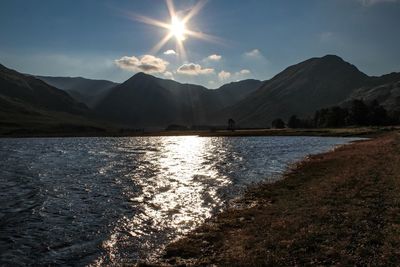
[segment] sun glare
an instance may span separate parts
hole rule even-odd
[[[181,41],[185,40],[185,36],[184,36],[186,28],[184,22],[177,17],[175,16],[171,18],[170,33],[177,39]]]
[[[173,0],[166,0],[166,4],[169,12],[170,18],[170,23],[159,20],[136,14],[132,14],[134,19],[143,23],[155,26],[166,29],[168,31],[164,37],[150,50],[150,54],[157,54],[164,45],[166,45],[171,38],[175,37],[177,47],[177,51],[180,57],[184,60],[186,60],[186,54],[184,46],[183,41],[190,37],[192,37],[212,42],[221,43],[221,40],[217,37],[206,34],[202,32],[194,31],[187,27],[188,22],[202,9],[207,2],[207,0],[199,0],[190,10],[183,18],[178,17],[174,7]]]

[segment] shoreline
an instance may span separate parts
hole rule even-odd
[[[263,136],[304,136],[349,137],[373,137],[388,132],[400,129],[399,127],[393,126],[386,127],[365,127],[343,128],[324,128],[302,129],[291,129],[287,128],[283,129],[241,129],[233,131],[224,130],[212,131],[161,131],[139,132],[115,132],[111,131],[99,132],[68,132],[64,133],[60,132],[40,132],[5,134],[0,134],[0,139],[15,138],[60,138],[83,137],[146,137],[169,136],[188,136],[211,137],[240,137]]]
[[[300,162],[283,175],[282,179],[273,183],[264,183],[250,187],[236,205],[208,219],[202,226],[175,242],[167,246],[164,254],[155,265],[215,265],[219,266],[268,265],[302,265],[307,264],[338,265],[395,265],[400,263],[400,253],[397,248],[400,244],[400,178],[400,151],[400,132],[381,134],[375,138],[340,146],[332,151],[312,156]],[[143,266],[151,266],[153,263],[139,263]]]

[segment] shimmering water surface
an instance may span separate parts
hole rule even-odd
[[[245,186],[251,183],[276,179],[290,164],[310,154],[323,152],[355,139],[347,138],[291,137],[203,137],[188,136],[184,137],[88,138],[0,139],[0,265],[48,265],[59,264],[82,265],[109,265],[115,263],[130,263],[153,255],[167,243],[199,225],[214,213],[222,209],[228,200],[238,195]]]

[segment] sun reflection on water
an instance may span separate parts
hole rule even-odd
[[[209,150],[207,148],[210,140],[193,136],[177,137],[174,141],[167,144],[163,149],[162,156],[158,161],[161,170],[165,170],[165,174],[160,176],[157,182],[158,189],[156,195],[152,187],[148,188],[144,187],[144,194],[153,196],[145,205],[146,209],[145,213],[152,217],[155,224],[160,228],[169,227],[175,228],[179,231],[184,232],[201,222],[203,218],[209,217],[214,203],[219,203],[219,199],[215,187],[206,188],[210,181],[205,180],[214,179],[213,183],[218,182],[223,186],[230,182],[226,179],[218,178],[216,169],[204,168],[204,159]]]
[[[211,216],[214,209],[220,207],[222,202],[218,194],[218,189],[229,185],[231,182],[226,176],[220,175],[214,165],[210,163],[211,153],[215,152],[215,140],[193,136],[184,136],[182,137],[168,137],[159,138],[156,143],[157,149],[154,151],[150,150],[143,154],[140,162],[149,164],[136,167],[143,170],[147,169],[156,170],[148,177],[138,177],[135,171],[130,174],[130,178],[141,191],[134,196],[129,190],[125,193],[131,197],[132,208],[139,211],[131,218],[122,218],[116,226],[109,239],[103,243],[103,248],[108,254],[97,262],[97,266],[112,261],[117,258],[127,258],[115,255],[124,251],[129,254],[129,245],[133,251],[148,250],[151,245],[158,242],[150,242],[155,238],[160,238],[160,244],[181,235],[198,226],[207,218]],[[156,233],[163,233],[164,236],[160,236]]]

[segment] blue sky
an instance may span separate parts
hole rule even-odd
[[[187,56],[183,58],[181,54],[164,54],[168,50],[177,50],[174,36],[157,53],[151,50],[170,30],[142,23],[136,19],[139,14],[169,23],[170,19],[165,0],[56,0],[27,1],[23,0],[2,0],[0,6],[0,63],[22,72],[41,75],[64,76],[80,76],[97,79],[105,79],[122,82],[140,70],[145,70],[159,77],[173,78],[178,81],[201,84],[211,88],[217,87],[224,83],[249,78],[268,79],[290,65],[312,57],[335,54],[354,64],[361,70],[370,75],[379,75],[400,70],[400,1],[395,0],[209,0],[199,12],[187,23],[187,28],[213,36],[217,41],[209,41],[187,36],[183,42]],[[174,0],[175,9],[183,17],[199,2],[192,0]]]

